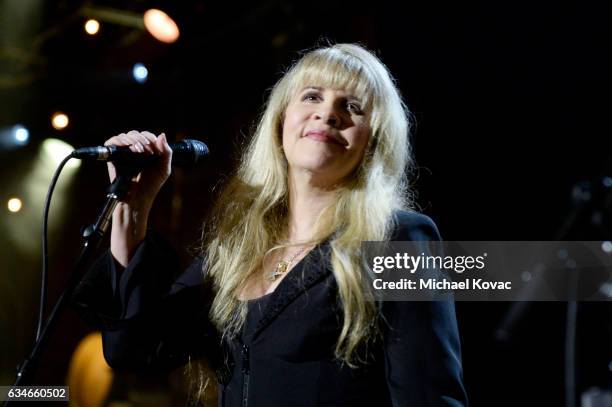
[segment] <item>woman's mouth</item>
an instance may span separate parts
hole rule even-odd
[[[340,145],[340,146],[344,146],[344,145],[341,141],[336,138],[332,136],[326,131],[311,130],[306,133],[306,137],[316,141]]]

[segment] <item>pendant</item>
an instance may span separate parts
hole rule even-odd
[[[268,280],[273,282],[274,281],[280,276],[286,272],[289,265],[289,262],[287,262],[283,260],[282,260],[280,261],[279,261],[275,270],[269,273]]]

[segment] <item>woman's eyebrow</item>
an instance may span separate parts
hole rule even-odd
[[[322,91],[323,89],[322,87],[314,86],[306,86],[300,91],[303,92],[307,90],[313,90]]]
[[[323,91],[324,89],[323,87],[315,86],[304,86],[306,87],[302,88],[300,92],[305,92],[303,91],[310,90]],[[346,94],[345,96],[344,94],[344,99],[354,101],[361,102],[360,98],[352,94]]]

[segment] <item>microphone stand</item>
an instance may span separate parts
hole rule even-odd
[[[24,360],[18,367],[17,377],[12,387],[31,384],[38,365],[41,353],[48,341],[58,321],[61,314],[66,307],[75,289],[80,282],[84,269],[98,249],[109,227],[113,212],[117,204],[128,192],[132,177],[139,171],[135,168],[129,167],[122,167],[120,172],[117,168],[117,176],[108,189],[105,203],[100,212],[95,223],[84,229],[83,236],[83,246],[79,257],[68,279],[64,290],[53,308],[29,357]],[[10,400],[6,400],[3,404],[4,407],[9,405]]]
[[[570,407],[576,406],[576,345],[578,306],[577,294],[579,274],[572,266],[565,266],[569,273],[570,281],[569,287],[570,293],[570,298],[567,302],[564,353],[564,373],[565,395],[565,406]],[[612,202],[612,182],[608,176],[597,179],[597,184],[604,185],[602,191],[595,190],[593,182],[575,185],[572,192],[573,202],[573,208],[557,233],[555,241],[566,239],[578,224],[578,222],[585,213],[595,214],[593,194],[598,193],[603,193],[601,213],[609,207]],[[496,338],[501,341],[509,342],[517,323],[525,314],[531,299],[529,293],[524,292],[522,297],[510,307],[495,334]]]

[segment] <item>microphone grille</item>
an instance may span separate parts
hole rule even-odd
[[[191,146],[194,152],[195,157],[194,158],[196,162],[209,154],[209,150],[206,144],[198,140],[189,139],[185,141],[188,141]]]
[[[199,163],[201,161],[209,154],[209,150],[206,144],[198,140],[189,139],[185,139],[173,146],[173,152],[183,152],[183,154],[175,154],[173,157],[173,162],[179,165],[189,167]]]

